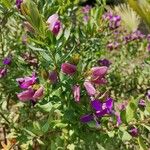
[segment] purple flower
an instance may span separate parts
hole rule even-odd
[[[58,75],[56,71],[54,70],[50,72],[49,75],[49,79],[52,84],[53,84],[57,83],[58,79]]]
[[[115,15],[111,12],[108,12],[103,15],[103,18],[106,22],[107,20],[109,24],[109,28],[112,30],[116,29],[117,28],[121,25],[121,17],[117,15]]]
[[[111,12],[107,12],[101,17],[106,21],[109,21],[112,17],[113,19],[113,13]]]
[[[0,78],[4,77],[7,73],[7,69],[5,68],[0,68]]]
[[[117,120],[117,124],[115,125],[119,126],[122,122],[121,117],[119,112],[115,112],[116,120]]]
[[[22,0],[16,0],[16,5],[18,9],[21,9],[21,3],[24,1]]]
[[[30,88],[31,89],[29,89],[17,94],[17,96],[19,100],[24,102],[27,101],[31,100],[32,99],[34,94],[34,90]]]
[[[130,42],[131,40],[132,42],[132,38],[131,34],[127,35],[122,39],[125,41],[125,44]]]
[[[82,13],[87,14],[88,14],[92,7],[90,5],[86,5],[86,6],[82,8]]]
[[[94,96],[96,94],[96,90],[92,84],[91,82],[87,81],[85,81],[84,84],[84,86],[89,96]]]
[[[111,63],[108,59],[102,59],[98,60],[98,63],[99,65],[108,67],[112,64]]]
[[[118,104],[117,105],[118,109],[122,111],[123,109],[124,111],[128,103],[127,101],[123,101],[122,103]]]
[[[129,132],[133,137],[137,137],[138,135],[138,129],[136,127],[132,127],[129,131]]]
[[[146,105],[145,100],[141,99],[138,104],[140,106],[145,107]]]
[[[133,32],[131,35],[131,39],[134,40],[142,39],[146,36],[140,32],[142,31],[136,30],[138,31]]]
[[[77,67],[75,65],[68,63],[64,63],[61,65],[61,69],[63,73],[71,76],[75,74],[77,70]]]
[[[94,100],[92,101],[91,102],[91,107],[96,111],[101,111],[102,110],[102,106],[103,106],[102,102],[99,101],[101,100]]]
[[[150,90],[147,91],[147,96],[150,101]]]
[[[6,65],[10,65],[11,63],[11,57],[7,57],[3,59],[3,64]]]
[[[109,67],[103,66],[99,67],[93,67],[91,70],[91,81],[95,84],[103,84],[107,83],[106,79],[103,77],[106,75],[108,68]]]
[[[32,99],[35,100],[36,100],[42,97],[44,92],[44,87],[42,86],[36,90],[34,94]]]
[[[95,113],[97,117],[101,117],[105,115],[106,114],[110,114],[112,112],[113,106],[113,99],[111,98],[107,98],[106,102],[102,103],[100,101],[98,102],[102,104],[99,104],[102,106],[98,109],[100,110],[95,109],[93,106],[92,104],[93,109],[97,110],[96,111],[96,113]]]
[[[107,48],[110,50],[117,49],[119,47],[119,43],[117,42],[110,42],[112,43],[108,43]]]
[[[52,15],[48,18],[48,19],[46,23],[48,24],[50,31],[53,31],[51,32],[55,35],[57,35],[62,27],[61,24],[61,22],[60,22],[58,14],[54,14]]]
[[[91,107],[97,112],[95,113],[99,113],[101,111],[107,110],[105,111],[107,115],[108,114],[111,113],[113,106],[113,99],[111,98],[106,98],[108,99],[104,102],[99,101],[101,100],[95,100],[91,101]]]
[[[73,95],[76,102],[79,102],[80,100],[80,86],[78,85],[74,85],[73,88]]]
[[[87,23],[90,17],[86,15],[83,17],[84,22]]]
[[[29,77],[19,78],[15,80],[19,83],[20,88],[25,89],[26,89],[33,85],[34,84],[35,84],[37,77],[36,79],[34,72],[33,74],[30,78],[30,75]]]
[[[97,119],[102,117],[107,114],[110,114],[112,112],[113,106],[113,99],[111,98],[107,98],[106,102],[102,102],[99,100],[98,99],[96,100],[91,101],[91,106],[94,111],[94,113],[88,114],[81,116],[80,121],[84,123],[87,123],[93,120],[97,121],[95,122],[98,123]]]
[[[110,17],[109,24],[109,28],[113,30],[114,29],[118,28],[121,24],[121,17],[117,15],[114,15],[111,19]]]
[[[39,99],[43,96],[44,88],[42,85],[41,87],[36,90],[35,90],[32,88],[30,88],[22,92],[17,94],[17,96],[19,100],[24,102],[29,101],[35,101]]]
[[[83,115],[80,117],[80,121],[84,123],[87,123],[93,120],[94,120],[94,118],[93,114],[85,114],[87,115]]]

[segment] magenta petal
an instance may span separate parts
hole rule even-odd
[[[76,102],[79,102],[80,100],[80,86],[76,85],[73,87],[73,95]]]
[[[138,129],[135,127],[134,127],[130,129],[129,132],[133,137],[137,137],[138,135]]]
[[[58,14],[54,14],[52,15],[48,18],[47,23],[49,27],[49,28],[55,36],[56,35],[57,35],[62,27],[60,20],[59,22],[59,18]]]
[[[4,77],[7,73],[7,69],[5,68],[0,68],[0,78]]]
[[[92,108],[96,111],[101,111],[102,109],[102,103],[98,100],[94,100],[90,102],[92,103],[91,104]]]
[[[104,77],[107,72],[108,68],[109,67],[103,66],[101,67],[94,67],[90,70],[92,70],[92,74],[93,78],[100,77],[102,77],[100,78]]]
[[[146,105],[146,104],[145,100],[141,99],[138,104],[139,104],[139,106],[145,107]]]
[[[51,71],[49,74],[49,79],[53,85],[54,84],[57,83],[58,79],[58,75],[56,71],[54,70],[55,71]]]
[[[38,99],[42,97],[44,92],[44,87],[42,86],[34,93],[33,98],[34,100]]]
[[[94,120],[94,118],[92,114],[86,114],[88,115],[84,115],[80,117],[80,121],[84,123],[87,123],[93,120]]]
[[[33,74],[32,77],[28,77],[20,78],[16,79],[16,80],[19,84],[22,89],[26,89],[30,87],[31,85],[35,84],[36,80],[35,74]]]
[[[84,82],[84,86],[86,90],[89,95],[90,96],[94,96],[96,94],[96,90],[92,84],[90,83],[92,82],[86,81]]]
[[[27,101],[31,100],[34,94],[34,90],[33,89],[29,89],[27,90],[17,94],[17,96],[19,99],[19,100],[23,101]]]
[[[10,65],[11,63],[11,57],[6,57],[5,59],[4,57],[3,64],[6,65]]]
[[[105,113],[106,115],[108,111],[109,110],[105,109],[101,111],[97,111],[95,114],[97,117],[101,117],[105,115]]]
[[[106,105],[106,109],[107,107],[110,111],[113,107],[113,99],[111,98],[107,98],[106,103],[105,101]]]
[[[63,73],[70,75],[74,75],[75,74],[77,69],[75,65],[67,63],[63,63],[61,66],[61,69]]]
[[[53,35],[57,35],[59,33],[61,26],[61,25],[60,21],[56,21],[58,22],[55,22],[54,26],[52,30],[52,32],[55,34]]]
[[[115,114],[117,122],[117,126],[119,126],[122,122],[120,114],[117,112],[115,112]]]

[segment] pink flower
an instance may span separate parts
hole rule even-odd
[[[31,100],[34,94],[34,90],[33,89],[30,89],[26,90],[22,92],[17,94],[17,98],[18,97],[20,101],[27,101]]]
[[[37,100],[43,96],[44,88],[42,85],[40,88],[36,90],[36,91],[31,88],[29,88],[29,89],[17,94],[17,96],[19,99],[20,100],[24,102],[32,100],[34,101]]]
[[[82,8],[82,13],[87,14],[89,13],[92,7],[90,5],[86,5],[86,6]]]
[[[49,75],[49,79],[52,84],[53,84],[57,83],[58,79],[58,76],[56,71],[54,70],[50,72]]]
[[[22,89],[26,89],[30,87],[31,85],[35,84],[37,77],[36,79],[35,74],[33,74],[32,77],[28,77],[20,78],[16,79],[19,84],[19,85]]]
[[[0,78],[4,77],[7,73],[7,69],[5,68],[0,68]]]
[[[92,84],[90,83],[92,82],[86,81],[84,82],[84,86],[86,90],[89,95],[90,96],[94,96],[96,94],[96,90]]]
[[[122,122],[121,117],[119,112],[115,112],[116,120],[117,120],[117,124],[115,125],[119,126]]]
[[[107,83],[106,79],[104,78],[107,72],[108,68],[109,67],[103,66],[101,67],[93,67],[91,70],[92,74],[91,72],[91,81],[95,84],[103,84]]]
[[[37,90],[36,90],[33,96],[33,99],[36,100],[42,97],[44,92],[44,87],[42,86]]]
[[[61,22],[60,22],[58,14],[54,14],[52,15],[48,18],[47,23],[49,27],[50,31],[52,31],[54,35],[57,35],[59,32],[61,28]]]
[[[77,69],[78,68],[74,65],[67,63],[63,63],[61,66],[61,68],[62,72],[68,75],[72,75],[71,76],[75,74]]]
[[[78,85],[74,85],[73,88],[73,95],[76,102],[79,102],[80,100],[80,86]]]

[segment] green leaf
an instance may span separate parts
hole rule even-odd
[[[51,102],[47,102],[49,103],[43,105],[39,104],[35,105],[38,107],[42,109],[42,110],[46,112],[50,112],[52,110],[53,106]]]
[[[39,122],[35,121],[33,123],[33,127],[37,130],[41,130],[41,128]]]
[[[23,130],[27,132],[30,136],[35,137],[37,136],[33,133],[33,132],[28,130],[28,129],[23,128]]]
[[[150,102],[146,102],[146,108],[145,108],[150,114]]]
[[[54,127],[54,128],[58,127],[59,128],[63,128],[67,127],[67,124],[63,123],[59,122],[61,123],[57,123]]]
[[[122,122],[125,123],[126,123],[126,111],[124,109],[123,112],[122,110],[120,114]]]
[[[124,131],[122,137],[122,141],[128,141],[132,139],[132,136],[126,131]]]
[[[144,142],[144,141],[141,136],[139,136],[138,141],[138,142],[140,149],[138,150],[147,150],[147,148]]]
[[[50,121],[46,122],[44,126],[43,125],[42,130],[43,132],[47,132],[48,131],[50,126],[49,122]]]
[[[127,106],[126,111],[126,121],[129,122],[136,118],[136,113],[137,107],[135,103],[134,103],[132,99]]]
[[[99,150],[105,150],[105,148],[101,145],[98,143],[96,143],[96,145],[98,149]]]
[[[8,9],[11,7],[11,4],[9,0],[1,0],[0,2]]]
[[[51,57],[46,53],[44,52],[40,52],[41,55],[45,60],[50,61],[51,61]]]
[[[150,126],[148,126],[144,124],[141,125],[146,128],[146,129],[150,131]]]
[[[70,28],[65,29],[64,34],[65,40],[67,41],[70,35],[71,29],[72,26],[68,27]]]
[[[33,46],[28,44],[27,46],[31,49],[35,51],[43,51],[41,52],[47,51],[41,48],[37,48]]]

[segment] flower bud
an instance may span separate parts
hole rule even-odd
[[[77,70],[77,67],[74,65],[68,63],[64,63],[61,65],[61,69],[64,74],[71,75],[71,76],[75,74]]]
[[[79,102],[80,100],[80,86],[78,85],[74,85],[73,88],[73,95],[76,102]]]
[[[50,30],[50,32],[51,30],[53,34],[56,35],[58,34],[61,28],[61,22],[60,22],[58,14],[54,14],[52,15],[48,18],[48,19],[46,23],[47,23]]]
[[[54,70],[50,72],[49,75],[49,79],[52,84],[53,84],[57,83],[58,79],[58,75],[56,71]]]
[[[136,127],[132,127],[129,131],[129,132],[133,137],[137,137],[138,135],[138,129]]]
[[[84,82],[84,86],[89,96],[94,96],[96,94],[96,90],[92,84],[90,83],[92,82],[86,81]]]
[[[33,96],[33,99],[36,100],[42,97],[44,92],[44,87],[42,85],[40,88],[36,90]]]
[[[0,68],[0,78],[4,77],[7,73],[7,69],[5,68]]]
[[[24,1],[22,0],[16,0],[16,6],[20,11],[21,7],[21,3]]]
[[[22,92],[17,94],[18,99],[21,101],[27,101],[31,100],[34,94],[34,90],[33,89],[29,89],[27,90],[26,90]]]
[[[3,64],[6,65],[10,65],[11,63],[11,57],[7,57],[3,59]]]

